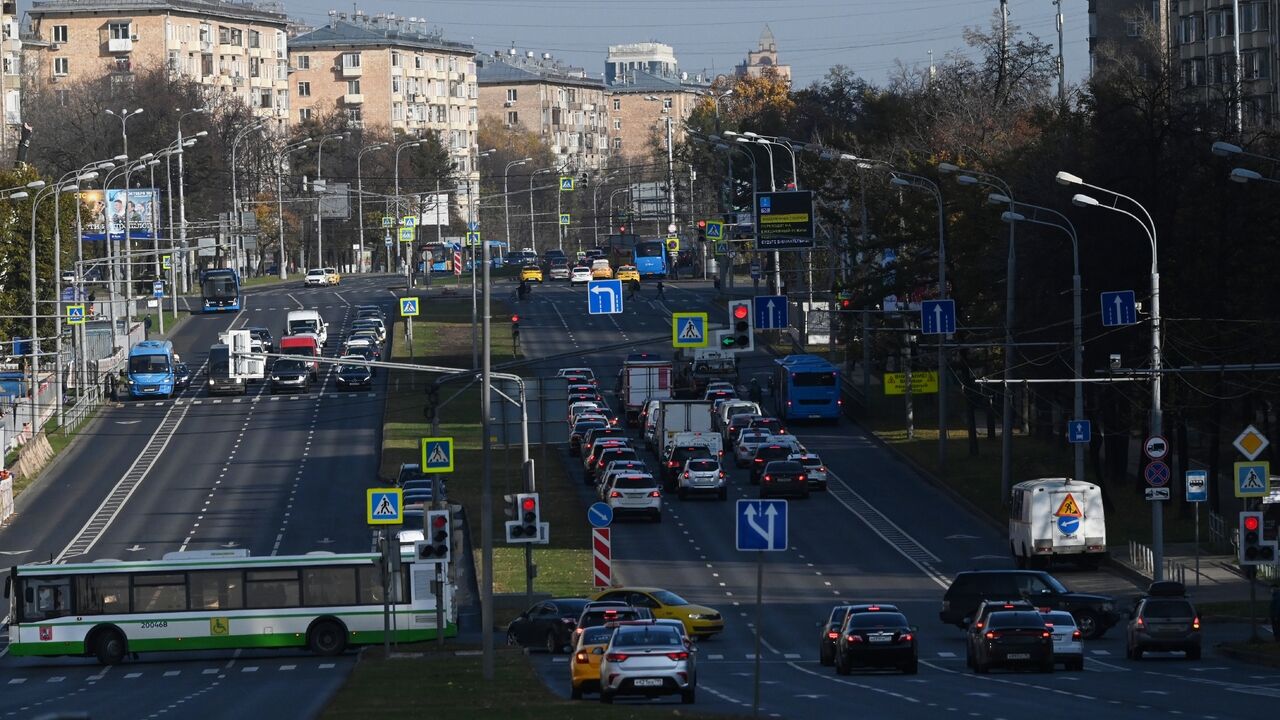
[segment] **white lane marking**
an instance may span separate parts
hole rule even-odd
[[[1040,684],[1013,680],[1003,677],[995,677],[988,675],[971,675],[967,672],[964,672],[926,661],[920,661],[920,663],[936,670],[953,675],[962,675],[966,677],[970,677],[975,681],[996,683],[1038,690],[1080,699],[1088,701],[1097,701],[1098,698],[1084,694]]]
[[[8,681],[8,685],[13,685],[22,684],[26,682],[28,678],[13,678]]]
[[[849,686],[893,697],[914,704],[920,704],[921,700],[917,698],[873,685],[869,685],[839,677],[819,673],[803,667],[794,662],[789,662],[788,665],[794,669],[804,673],[827,681]]]

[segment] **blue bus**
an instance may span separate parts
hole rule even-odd
[[[132,398],[157,397],[169,397],[174,393],[175,387],[174,365],[176,360],[171,341],[145,341],[137,343],[131,347],[128,357],[127,382],[130,394]]]
[[[634,265],[642,278],[664,279],[668,274],[668,257],[665,243],[659,239],[642,239],[636,234],[609,234],[607,241],[606,256],[615,270],[622,265]]]
[[[842,405],[839,369],[821,356],[806,354],[792,354],[776,360],[778,367],[775,385],[775,399],[777,416],[785,420],[802,420],[806,419],[839,420]]]
[[[237,271],[231,268],[215,268],[202,271],[201,278],[201,286],[203,298],[203,312],[238,312],[241,308],[241,296],[240,281]]]

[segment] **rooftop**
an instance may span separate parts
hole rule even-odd
[[[262,0],[254,2],[238,0],[33,0],[30,15],[104,12],[109,13],[159,11],[171,11],[282,23],[286,22],[285,10],[281,2]]]
[[[546,52],[539,56],[530,50],[521,55],[514,47],[505,51],[496,51],[491,55],[476,54],[477,74],[478,82],[483,85],[530,83],[544,83],[570,85],[600,89],[604,88],[603,80],[589,77],[584,68],[565,65]]]
[[[332,47],[383,47],[392,46],[473,54],[475,48],[469,44],[447,41],[418,23],[396,22],[396,18],[380,17],[365,21],[363,16],[357,16],[356,22],[331,17],[329,24],[292,39],[289,44],[291,49],[316,49]]]

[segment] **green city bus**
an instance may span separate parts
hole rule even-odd
[[[316,552],[295,556],[250,557],[245,550],[171,552],[158,561],[101,561],[78,564],[33,564],[13,567],[4,588],[10,601],[9,652],[16,656],[96,656],[102,664],[116,664],[133,652],[303,647],[322,655],[337,655],[350,646],[381,643],[384,639],[384,605],[382,559],[377,553],[347,554]],[[401,558],[391,579],[390,605],[393,639],[401,643],[434,639],[437,633],[436,602],[431,590],[437,567],[429,562],[413,562],[413,544],[401,542]],[[457,636],[452,587],[444,582],[444,636]]]

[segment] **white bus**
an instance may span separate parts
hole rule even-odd
[[[10,602],[9,650],[13,656],[96,656],[102,664],[117,664],[130,653],[154,651],[304,647],[320,655],[336,655],[350,646],[383,643],[384,606],[381,555],[316,552],[298,556],[251,557],[242,551],[192,551],[166,554],[162,560],[129,562],[113,560],[79,564],[39,564],[14,567],[4,586]],[[436,603],[431,591],[436,569],[431,563],[397,562],[391,581],[392,636],[397,642],[414,642],[436,638]],[[457,636],[451,585],[444,583],[444,636]],[[412,540],[402,546],[401,561],[413,559]]]

